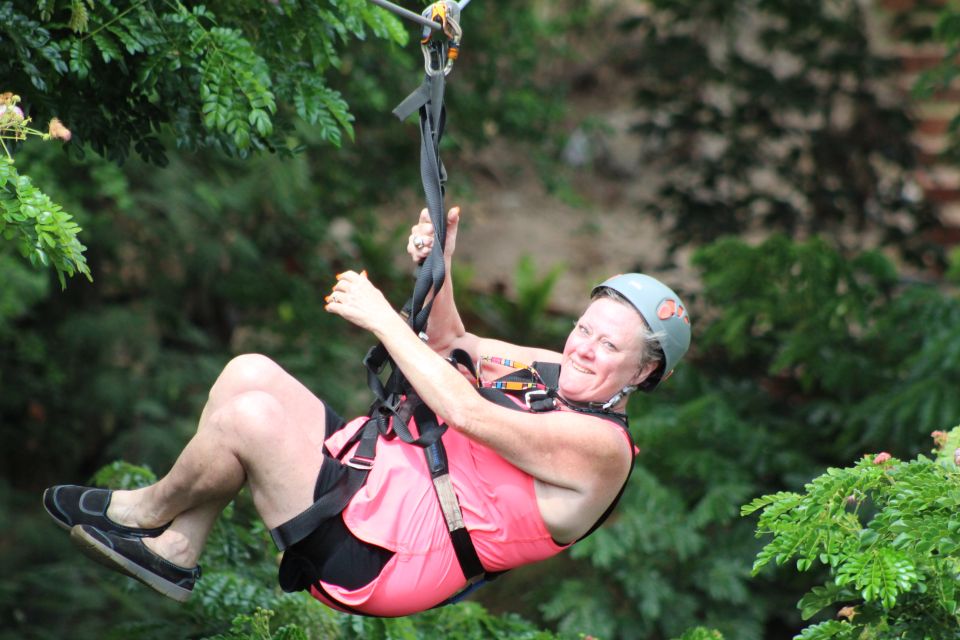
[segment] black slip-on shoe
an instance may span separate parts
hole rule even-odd
[[[106,514],[112,495],[111,490],[71,485],[58,485],[45,490],[43,496],[44,508],[61,528],[69,531],[74,525],[85,524],[90,525],[102,531],[114,532],[135,537],[154,537],[161,534],[168,525],[156,528],[144,529],[125,526],[110,520]]]
[[[172,563],[156,554],[147,548],[140,537],[130,537],[110,532],[103,532],[89,525],[77,525],[71,528],[71,538],[84,554],[104,566],[134,578],[154,589],[160,593],[179,602],[185,602],[191,595],[196,582],[200,576],[200,567],[186,568]]]

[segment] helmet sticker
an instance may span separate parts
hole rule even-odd
[[[677,314],[677,308],[678,306],[676,301],[668,298],[661,302],[657,309],[657,317],[661,320],[666,320]]]
[[[675,316],[682,319],[685,323],[689,324],[690,322],[689,317],[686,315],[684,307],[675,300],[668,298],[661,302],[657,309],[657,316],[660,320],[665,321]]]

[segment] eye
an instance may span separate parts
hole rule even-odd
[[[603,347],[609,351],[610,351],[614,352],[618,350],[616,346],[612,342],[608,341],[603,341]]]
[[[591,335],[589,329],[582,323],[577,321],[576,326],[577,330],[583,335],[587,336]]]

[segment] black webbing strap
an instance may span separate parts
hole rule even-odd
[[[393,111],[403,121],[415,108],[419,110],[419,117],[421,145],[420,150],[420,171],[426,204],[434,231],[434,241],[433,248],[418,271],[413,294],[409,302],[411,326],[416,333],[424,332],[433,302],[426,299],[430,293],[438,293],[445,279],[444,251],[447,225],[444,204],[445,185],[447,177],[440,155],[439,148],[445,127],[446,112],[444,107],[445,77],[442,73],[434,74],[427,73],[422,84]],[[435,40],[430,46],[442,48],[444,44]]]
[[[366,481],[369,470],[349,468],[345,481],[338,482],[332,489],[323,495],[306,510],[270,531],[272,537],[280,552],[307,537],[327,520],[341,513],[353,497]]]
[[[440,156],[439,148],[445,127],[446,112],[443,102],[445,90],[445,75],[426,73],[422,84],[399,104],[392,112],[403,121],[415,111],[419,111],[420,139],[420,172],[428,212],[434,231],[433,249],[418,268],[413,293],[403,308],[412,330],[423,336],[434,298],[427,300],[431,293],[436,296],[442,287],[446,276],[444,259],[447,219],[444,210],[444,197],[447,175]],[[394,366],[384,346],[379,343],[368,351],[363,361],[368,373],[368,384],[376,397],[373,405],[396,403],[404,391],[405,382]],[[380,383],[379,376],[388,363],[392,369],[386,384]],[[428,47],[442,49],[445,44],[432,40]]]
[[[357,431],[349,443],[341,451],[346,452],[358,439],[360,444],[351,460],[345,464],[348,468],[346,476],[300,514],[271,530],[271,536],[281,552],[308,536],[327,520],[341,513],[359,489],[365,483],[373,461],[377,439],[384,428],[382,419],[378,416],[370,419]]]
[[[430,474],[453,546],[457,558],[464,575],[468,582],[483,576],[485,572],[462,516],[458,500],[450,478],[448,461],[442,441],[438,441],[424,450],[425,456]],[[425,404],[421,403],[414,411],[416,423],[421,431],[425,428],[439,428],[435,413]]]
[[[377,438],[389,435],[391,423],[393,433],[405,443],[423,447],[458,559],[468,580],[484,572],[463,521],[456,496],[450,483],[445,451],[440,439],[446,428],[440,425],[432,411],[418,399],[381,342],[368,351],[363,361],[367,371],[368,384],[375,397],[370,410],[371,418],[341,451],[346,451],[358,437],[361,444],[348,464],[349,470],[346,479],[324,495],[305,511],[270,532],[280,551],[304,538],[325,520],[340,513],[366,480],[374,459]],[[446,174],[439,152],[446,117],[444,104],[445,76],[442,70],[432,72],[429,64],[422,84],[397,106],[393,113],[402,120],[419,110],[421,142],[420,170],[427,207],[434,232],[433,248],[417,271],[413,294],[404,307],[412,330],[423,337],[434,298],[442,287],[446,276],[444,258],[447,221],[444,209]],[[424,44],[432,59],[445,60],[447,44],[437,39]],[[402,411],[412,406],[417,417],[418,435],[414,436],[408,428],[409,413]],[[380,375],[388,363],[391,369],[386,382],[381,382]]]

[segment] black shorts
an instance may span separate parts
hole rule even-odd
[[[285,550],[279,572],[280,587],[285,591],[292,592],[308,589],[319,580],[351,590],[365,586],[376,578],[395,553],[356,538],[347,528],[343,521],[342,515],[330,519],[305,538]],[[343,479],[347,472],[347,467],[338,460],[325,455],[314,490],[314,501]],[[326,417],[326,438],[343,428],[347,422],[324,402]]]

